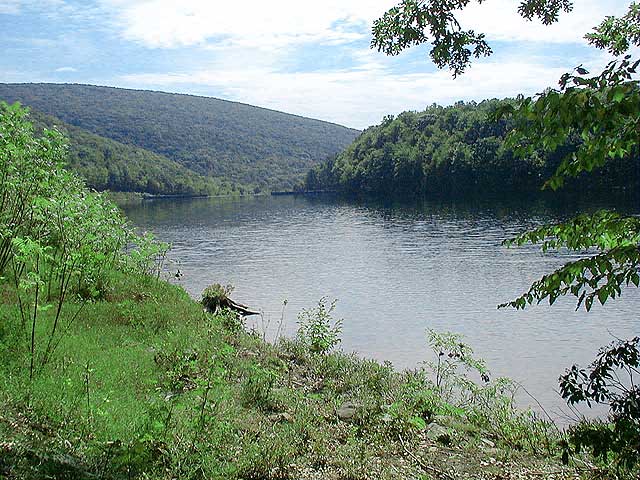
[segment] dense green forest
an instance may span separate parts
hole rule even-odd
[[[209,195],[233,193],[236,189],[227,182],[223,182],[202,176],[163,156],[132,145],[127,145],[89,132],[85,130],[65,123],[54,117],[31,109],[30,119],[39,130],[46,128],[56,128],[67,135],[69,146],[68,167],[80,174],[91,188],[101,191],[106,190],[128,192],[144,192],[156,195]]]
[[[491,195],[506,192],[532,192],[540,189],[545,180],[553,174],[564,156],[575,148],[579,139],[574,139],[551,154],[538,151],[524,159],[517,156],[505,143],[505,137],[512,127],[509,120],[502,119],[497,121],[491,115],[499,106],[514,102],[507,99],[465,103],[461,102],[445,107],[434,105],[421,112],[410,111],[402,113],[396,117],[388,116],[378,125],[366,129],[354,143],[341,153],[308,172],[303,187],[308,190],[337,190],[352,193],[399,196],[414,195],[447,195],[474,194]],[[591,188],[623,188],[640,184],[640,172],[635,162],[615,161],[598,173],[590,176],[589,184]],[[574,183],[574,188],[583,185],[578,178]]]
[[[61,84],[0,84],[0,98],[10,103],[17,101],[87,131],[128,145],[140,147],[168,158],[197,173],[264,190],[288,188],[299,182],[310,168],[345,148],[357,136],[358,131],[333,124],[238,103],[204,97],[83,85]]]

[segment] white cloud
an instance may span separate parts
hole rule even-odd
[[[0,0],[0,14],[9,15],[17,15],[21,13],[21,0]]]
[[[109,27],[115,27],[117,35],[150,48],[205,47],[191,50],[198,55],[199,68],[193,69],[193,54],[183,64],[179,58],[169,72],[158,73],[132,72],[119,78],[111,84],[135,88],[146,88],[212,95],[331,121],[361,128],[378,122],[384,115],[410,109],[421,109],[434,102],[446,104],[456,101],[511,96],[519,93],[532,94],[556,83],[560,75],[580,61],[567,58],[567,52],[578,52],[565,45],[583,42],[582,37],[607,14],[621,14],[629,3],[624,0],[575,0],[574,12],[563,16],[560,24],[549,27],[522,20],[517,13],[518,0],[487,0],[464,11],[461,15],[463,26],[487,33],[490,41],[520,42],[512,44],[526,49],[529,54],[540,55],[539,42],[553,43],[556,47],[551,61],[547,49],[543,58],[528,57],[522,50],[518,58],[502,59],[504,53],[474,65],[467,73],[454,81],[448,71],[437,71],[430,73],[402,73],[383,55],[350,42],[367,37],[371,23],[399,0],[325,0],[321,2],[278,0],[255,2],[224,2],[220,0],[97,0],[96,4],[81,7],[70,5],[67,15],[103,18]],[[336,46],[336,54],[344,57],[340,64],[349,66],[322,70],[313,66],[314,57],[303,58],[297,53],[301,45],[316,46],[320,44]],[[40,5],[65,6],[64,0],[41,0]],[[20,6],[18,0],[0,1],[0,5]],[[290,66],[314,71],[291,72]],[[24,5],[35,5],[38,0],[23,0]],[[73,67],[61,67],[58,72],[72,72]],[[106,79],[95,79],[93,83],[104,83]],[[406,64],[405,72],[413,68]],[[149,62],[149,69],[157,66]]]
[[[624,14],[630,2],[626,0],[574,0],[574,7],[571,13],[561,13],[557,23],[547,26],[543,25],[538,19],[528,21],[519,16],[517,9],[518,2],[511,0],[486,0],[481,4],[473,4],[460,14],[460,20],[463,27],[486,33],[488,40],[540,42],[541,41],[555,43],[584,43],[584,35],[590,31],[607,15],[617,15]]]
[[[362,37],[362,32],[369,30],[372,22],[398,1],[394,0],[324,0],[320,2],[302,2],[295,0],[276,0],[256,2],[229,2],[217,0],[102,0],[102,5],[114,12],[124,37],[153,48],[166,48],[202,44],[211,39],[254,48],[281,48],[291,44],[307,42],[348,42]],[[486,33],[490,39],[512,41],[583,42],[582,38],[603,16],[623,13],[629,1],[575,0],[574,12],[562,15],[559,23],[549,27],[543,26],[539,21],[527,22],[516,13],[519,2],[512,0],[486,0],[480,5],[475,3],[460,14],[461,23],[467,28]],[[359,26],[358,33],[344,26]]]
[[[516,59],[477,63],[464,75],[454,81],[448,71],[396,74],[391,64],[384,56],[365,47],[342,46],[341,54],[347,51],[353,62],[348,69],[305,72],[288,72],[287,65],[295,61],[296,47],[302,44],[341,44],[368,36],[372,22],[399,0],[329,0],[314,3],[286,0],[246,3],[203,0],[184,0],[180,2],[168,0],[102,0],[116,10],[122,36],[151,48],[168,48],[193,45],[204,46],[211,54],[197,71],[186,71],[178,67],[172,72],[156,74],[129,74],[119,79],[127,86],[207,94],[362,128],[379,121],[385,115],[411,109],[421,109],[432,103],[448,104],[460,100],[474,100],[536,93],[556,83],[561,74],[575,66],[573,60],[566,57],[562,44],[584,43],[583,36],[607,14],[621,14],[626,4],[625,0],[615,0],[603,6],[599,0],[575,0],[574,12],[562,16],[559,24],[549,27],[535,21],[529,23],[518,16],[516,0],[487,0],[462,12],[460,17],[464,27],[486,32],[490,41],[525,42],[529,53],[535,53],[540,42],[558,44],[554,67],[549,60],[522,57]]]
[[[501,98],[521,93],[534,94],[557,82],[566,69],[548,67],[542,64],[514,60],[497,63],[484,62],[476,64],[464,75],[455,80],[445,71],[396,75],[376,64],[363,68],[326,72],[283,73],[261,68],[242,68],[181,73],[127,75],[121,78],[123,85],[187,92],[215,92],[224,98],[330,121],[358,128],[363,128],[380,121],[384,115],[398,113],[402,111],[422,109],[433,103],[450,104],[459,100],[481,100],[487,98]]]
[[[286,0],[251,2],[229,2],[205,0],[184,0],[180,2],[169,0],[132,1],[128,0],[103,0],[103,4],[116,10],[125,38],[140,42],[150,47],[174,47],[200,44],[211,38],[222,37],[235,44],[253,47],[280,47],[293,43],[316,41],[333,43],[351,41],[361,36],[345,26],[357,26],[374,19],[394,4],[394,0],[324,0],[320,2],[305,2]]]
[[[76,68],[67,66],[66,67],[62,67],[55,69],[55,72],[62,73],[72,72],[76,72],[78,71]]]
[[[346,39],[351,30],[335,28],[337,18],[344,18],[353,24],[369,23],[396,2],[337,2],[332,0],[315,6],[308,14],[300,3],[272,2],[240,16],[239,11],[247,8],[234,3],[213,7],[208,3],[189,1],[181,8],[165,0],[153,0],[122,10],[128,26],[125,34],[150,46],[171,46],[202,42],[211,35],[224,35],[226,41],[209,45],[212,55],[198,70],[148,74],[130,74],[119,78],[124,86],[206,94],[326,120],[360,128],[379,122],[384,115],[414,109],[421,109],[433,103],[449,104],[459,100],[478,100],[536,93],[556,84],[560,76],[581,61],[591,66],[604,64],[604,55],[596,54],[590,59],[577,60],[566,57],[567,49],[559,44],[581,42],[583,35],[607,13],[620,13],[620,9],[607,12],[596,0],[577,0],[571,20],[565,20],[557,27],[545,27],[535,22],[518,21],[515,0],[486,0],[482,8],[463,12],[464,22],[473,17],[474,24],[492,34],[492,39],[507,41],[545,40],[559,45],[552,66],[547,58],[529,56],[538,52],[534,44],[526,44],[529,57],[520,51],[520,57],[507,59],[491,59],[476,63],[462,76],[454,81],[448,71],[398,74],[386,57],[366,48],[342,47],[342,53],[348,50],[353,62],[348,68],[297,72],[287,72],[286,63],[294,54],[294,44],[298,42]],[[138,20],[155,9],[160,17],[170,16],[175,22],[155,24]]]

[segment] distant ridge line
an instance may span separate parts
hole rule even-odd
[[[0,98],[11,103],[18,101],[33,110],[54,117],[67,124],[98,136],[160,155],[200,175],[215,179],[242,193],[294,190],[311,168],[336,155],[348,147],[362,132],[335,123],[239,102],[201,95],[75,83],[34,83],[0,83]],[[82,163],[91,170],[94,177],[105,183],[105,169],[122,180],[121,185],[116,182],[118,189],[129,189],[131,184],[141,185],[146,176],[136,155],[146,156],[142,151],[132,152],[127,161],[111,168],[109,148],[104,145],[100,153],[90,145],[84,145],[91,150],[91,161]],[[176,192],[158,192],[153,178],[148,177],[151,193],[172,193]],[[170,179],[166,183],[171,191]]]
[[[214,100],[227,103],[240,105],[298,118],[306,120],[310,120],[332,125],[354,131],[360,133],[362,130],[351,127],[327,120],[320,119],[283,111],[272,108],[250,104],[249,103],[221,98],[202,94],[198,94],[175,92],[171,92],[162,90],[142,89],[83,83],[71,82],[55,83],[57,82],[0,82],[0,85],[13,86],[27,86],[32,85],[39,86],[43,85],[52,86],[73,86],[99,88],[133,92],[144,92],[154,94],[189,97]]]

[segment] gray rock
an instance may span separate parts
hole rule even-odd
[[[285,422],[289,423],[293,422],[293,418],[289,413],[285,412],[281,413],[275,413],[267,417],[271,422],[276,423],[281,423]]]
[[[344,421],[353,419],[356,414],[358,410],[362,408],[362,405],[357,403],[351,402],[344,402],[337,411],[338,418]]]
[[[488,447],[490,448],[483,449],[483,453],[492,457],[498,457],[501,455],[501,451],[497,448],[492,448]]]
[[[451,444],[452,433],[451,429],[436,423],[432,423],[427,426],[426,436],[429,440],[445,444]]]
[[[393,417],[390,414],[386,413],[381,417],[381,421],[385,423],[390,423],[393,421]]]
[[[482,447],[495,448],[495,443],[485,438],[481,438]]]
[[[455,418],[450,416],[444,415],[437,415],[431,418],[431,423],[434,423],[440,425],[449,425],[456,420]]]

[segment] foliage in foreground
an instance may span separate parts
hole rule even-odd
[[[575,365],[560,377],[560,387],[562,396],[571,404],[581,403],[606,405],[610,410],[610,422],[596,421],[579,424],[571,428],[571,435],[577,453],[584,447],[591,449],[594,455],[606,463],[610,461],[618,471],[631,471],[637,465],[640,448],[640,386],[635,379],[640,375],[640,336],[629,340],[618,340],[601,349],[595,360],[589,367],[588,371]],[[614,454],[610,460],[610,451]]]
[[[88,302],[100,298],[107,287],[105,271],[116,267],[157,275],[167,247],[154,241],[151,235],[138,236],[128,226],[117,208],[101,195],[90,192],[78,177],[64,168],[66,145],[64,137],[57,130],[45,130],[42,137],[35,136],[32,125],[26,120],[27,111],[18,104],[11,106],[0,102],[0,278],[10,279],[14,286],[20,321],[19,327],[29,347],[29,379],[49,363],[62,338],[76,320]],[[82,300],[70,316],[64,316],[74,296]],[[46,328],[41,323],[43,318],[47,318]]]
[[[552,152],[571,135],[580,135],[581,142],[575,152],[564,157],[557,170],[547,181],[546,186],[555,189],[563,186],[566,179],[597,170],[617,159],[626,158],[635,167],[640,160],[640,85],[636,79],[640,59],[634,60],[629,49],[640,46],[640,5],[632,2],[626,15],[618,19],[609,16],[586,37],[593,45],[620,57],[610,62],[600,74],[594,75],[581,66],[561,77],[558,90],[550,89],[532,99],[524,99],[515,109],[509,108],[497,115],[510,114],[517,122],[509,140],[524,155],[537,147]],[[525,233],[512,241],[520,244],[528,242],[541,244],[543,248],[566,248],[587,253],[583,258],[569,263],[535,282],[529,291],[511,303],[518,308],[548,298],[551,304],[560,295],[573,294],[586,309],[590,310],[595,298],[601,304],[622,294],[623,287],[640,285],[640,224],[637,218],[622,216],[613,212],[598,212],[592,215],[582,215],[567,223],[543,227],[535,231]],[[574,365],[560,380],[560,388],[564,398],[570,403],[601,403],[610,407],[609,422],[585,423],[573,430],[571,438],[576,452],[587,446],[607,464],[621,474],[633,470],[640,460],[640,385],[638,381],[638,357],[637,338],[626,341],[621,340],[601,350],[588,373]]]

